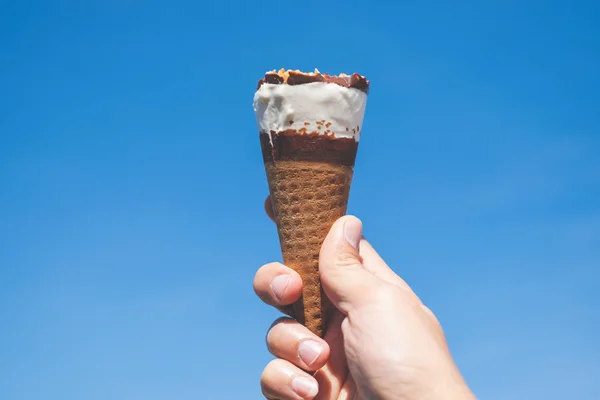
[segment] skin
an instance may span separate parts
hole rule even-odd
[[[421,301],[404,280],[389,268],[373,248],[362,236],[362,222],[353,216],[344,216],[333,225],[321,249],[319,265],[323,289],[336,309],[330,317],[324,340],[320,338],[291,318],[280,318],[273,323],[267,335],[267,348],[276,358],[266,366],[261,377],[262,392],[267,399],[288,400],[308,399],[331,400],[468,400],[475,399],[462,377],[450,354],[443,331],[436,317]],[[254,278],[254,290],[264,302],[293,317],[290,305],[299,299],[303,281],[295,271],[279,263],[271,263],[261,267]],[[264,205],[268,215],[273,219],[271,203],[268,197]]]

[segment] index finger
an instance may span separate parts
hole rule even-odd
[[[274,211],[273,210],[273,206],[271,200],[270,195],[265,199],[264,206],[265,210],[269,218],[274,222],[276,222],[275,219]]]
[[[262,266],[256,273],[253,284],[255,292],[264,303],[274,306],[286,314],[293,316],[292,308],[292,304],[300,298],[302,291],[302,279],[298,273],[292,269],[280,263],[272,263]]]

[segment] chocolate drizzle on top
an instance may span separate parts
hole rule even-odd
[[[322,74],[316,70],[314,73],[305,73],[300,71],[282,70],[278,71],[273,71],[267,72],[263,78],[259,80],[257,90],[265,83],[274,84],[279,84],[298,85],[310,83],[321,82],[335,84],[348,88],[354,88],[362,91],[368,94],[370,82],[365,77],[355,73],[351,75],[341,74],[337,76],[333,76],[328,74]]]

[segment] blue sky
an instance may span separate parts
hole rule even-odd
[[[280,259],[276,231],[261,209],[267,190],[251,102],[256,82],[264,71],[279,67],[365,73],[372,83],[348,212],[363,219],[366,236],[441,319],[460,368],[481,399],[597,399],[600,352],[600,112],[600,7],[594,1],[460,1],[303,3],[104,0],[100,1],[7,1],[0,6],[0,388],[2,400],[59,400],[260,399],[259,374],[270,358],[264,346],[265,329],[278,314],[255,300],[250,281],[262,263]]]

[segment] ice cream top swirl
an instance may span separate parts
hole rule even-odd
[[[333,77],[326,74],[322,75],[317,72],[309,74],[292,71],[271,72],[266,74],[264,79],[259,82],[259,86],[254,96],[254,105],[259,131],[270,135],[293,130],[296,134],[305,135],[322,135],[337,138],[351,138],[359,140],[366,105],[368,86],[368,81],[356,74],[351,76],[343,75]]]

